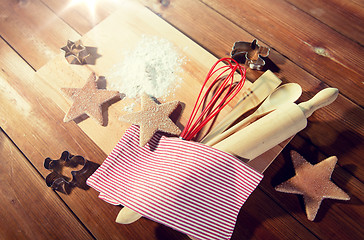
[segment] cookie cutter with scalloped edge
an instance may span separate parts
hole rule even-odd
[[[90,188],[86,183],[87,178],[99,167],[99,164],[86,160],[85,158],[79,155],[71,155],[68,151],[64,151],[59,159],[53,160],[49,157],[45,159],[44,164],[45,168],[52,171],[51,173],[47,175],[45,180],[48,187],[50,187],[54,190],[67,194],[69,194],[73,188],[77,187],[86,190]],[[63,168],[67,167],[71,168],[75,168],[79,166],[83,167],[79,170],[75,171],[71,171],[72,178],[63,175],[62,172]]]
[[[262,70],[265,64],[264,58],[263,60],[262,57],[266,57],[269,55],[270,49],[271,48],[260,46],[256,43],[259,42],[255,39],[251,42],[245,42],[239,41],[234,43],[232,50],[230,54],[232,58],[241,64],[245,64],[250,68],[254,70]]]
[[[61,50],[65,51],[65,58],[68,62],[70,64],[75,64],[82,65],[87,63],[86,60],[90,55],[90,54],[87,49],[82,43],[81,40],[75,41],[75,42],[68,40],[67,43],[67,45],[61,48]]]

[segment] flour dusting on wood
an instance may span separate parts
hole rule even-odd
[[[139,98],[142,94],[144,92],[151,96],[164,99],[171,94],[173,94],[174,90],[179,87],[181,79],[179,75],[182,71],[182,66],[185,62],[185,58],[180,56],[172,43],[165,39],[158,38],[154,36],[143,36],[141,40],[137,43],[136,48],[123,54],[123,61],[114,65],[108,75],[108,90],[116,90],[124,94],[129,98]]]

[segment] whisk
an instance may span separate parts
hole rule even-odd
[[[221,58],[212,66],[205,79],[189,119],[185,127],[180,136],[183,140],[191,140],[201,131],[203,127],[221,111],[239,92],[245,84],[246,76],[246,69],[235,60],[231,58]],[[222,83],[218,87],[204,108],[202,104],[206,101],[209,94],[215,84],[222,79]],[[238,71],[241,76],[239,81],[235,84],[234,79],[234,74]],[[226,65],[219,67],[217,65],[222,62],[228,63]],[[204,91],[205,87],[210,83],[211,82],[205,92]],[[198,115],[199,109],[201,109],[200,115]],[[222,76],[227,74],[226,78]]]

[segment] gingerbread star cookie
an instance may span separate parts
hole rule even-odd
[[[88,79],[85,85],[81,88],[62,88],[61,90],[69,97],[73,100],[73,104],[67,113],[64,119],[65,122],[68,122],[77,118],[85,114],[95,119],[102,125],[104,124],[102,112],[102,104],[110,100],[121,96],[118,91],[110,91],[102,89],[97,89],[96,74],[92,73]]]
[[[154,101],[147,95],[143,93],[141,103],[142,110],[138,112],[127,114],[121,117],[121,120],[129,122],[140,126],[140,146],[143,147],[153,136],[157,131],[161,131],[167,133],[178,135],[181,131],[173,122],[168,116],[175,110],[179,103],[179,101],[174,101],[161,104],[158,104]]]
[[[306,161],[301,155],[294,151],[291,151],[291,155],[296,174],[295,176],[274,188],[278,191],[288,193],[299,194],[303,195],[307,217],[310,221],[314,220],[323,199],[328,198],[342,200],[350,200],[350,197],[341,189],[331,181],[331,176],[337,161],[337,157],[333,156],[326,159],[317,164],[313,165]]]

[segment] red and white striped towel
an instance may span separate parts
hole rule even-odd
[[[100,192],[100,198],[112,204],[126,206],[146,217],[201,240],[230,239],[233,232],[237,216],[240,209],[248,197],[258,185],[263,176],[233,156],[221,151],[196,142],[187,141],[177,138],[167,138],[157,133],[143,149],[139,145],[139,127],[134,125],[129,128],[108,157],[93,175],[87,180],[87,184]]]

